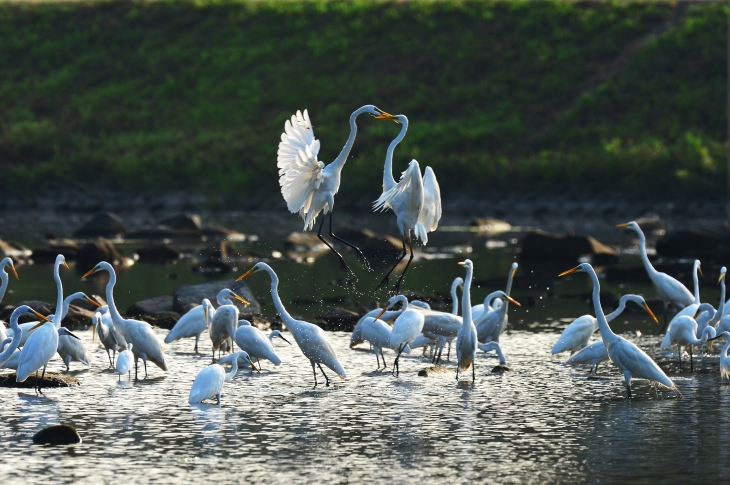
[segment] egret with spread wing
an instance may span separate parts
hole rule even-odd
[[[352,244],[334,235],[332,231],[332,214],[334,203],[334,196],[339,190],[342,169],[350,153],[357,134],[356,117],[366,113],[378,118],[386,119],[386,113],[372,105],[365,105],[353,112],[349,119],[350,133],[346,143],[339,155],[327,166],[317,158],[320,146],[320,141],[314,138],[312,125],[307,110],[299,111],[285,122],[285,131],[281,136],[277,156],[277,164],[279,171],[281,191],[291,213],[299,213],[304,221],[304,230],[312,229],[319,212],[329,213],[329,236],[354,249],[359,260],[369,269],[367,262],[361,250]],[[321,233],[325,218],[323,217],[317,234],[318,238],[338,256],[342,269],[351,272],[340,253],[324,239]]]
[[[413,235],[425,245],[428,241],[427,233],[436,231],[441,215],[441,202],[440,189],[434,173],[430,167],[426,167],[423,177],[421,174],[419,164],[415,159],[411,161],[408,168],[402,175],[400,180],[397,184],[392,174],[392,164],[393,152],[398,143],[404,138],[408,125],[408,118],[403,115],[393,116],[383,112],[382,118],[391,119],[402,125],[401,131],[388,147],[384,169],[383,184],[383,193],[374,203],[373,209],[382,211],[390,209],[397,215],[397,226],[401,234],[403,249],[402,255],[380,283],[378,289],[387,285],[390,275],[406,256],[407,252],[406,242],[410,251],[410,256],[407,264],[395,285],[394,292],[398,293],[402,280],[413,258]]]

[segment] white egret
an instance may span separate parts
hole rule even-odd
[[[357,345],[365,341],[362,336],[362,325],[366,318],[376,318],[381,312],[382,308],[377,308],[368,312],[359,319],[351,335],[350,344],[350,348],[353,348]],[[387,323],[397,317],[401,313],[398,311],[391,311],[384,314],[379,318]]]
[[[278,288],[279,278],[271,267],[264,263],[257,263],[254,267],[239,277],[237,282],[257,272],[264,271],[268,273],[271,279],[271,295],[276,309],[287,328],[291,333],[305,357],[311,362],[316,387],[317,383],[315,365],[319,367],[326,380],[326,386],[330,381],[320,365],[323,364],[338,374],[344,380],[346,376],[344,369],[328,340],[325,332],[319,327],[308,322],[294,319],[286,310],[278,294]]]
[[[593,284],[592,298],[600,332],[610,359],[623,373],[628,398],[631,398],[631,380],[632,376],[643,378],[659,384],[678,392],[676,385],[671,381],[657,364],[644,352],[635,345],[622,337],[613,333],[607,322],[600,303],[600,285],[597,276],[591,264],[583,263],[578,266],[559,275],[564,276],[577,272],[584,272],[589,274]]]
[[[15,331],[12,337],[3,339],[3,344],[8,346],[0,349],[0,367],[3,367],[6,362],[13,356],[19,346],[22,333],[19,328],[18,320],[21,315],[28,314],[34,315],[43,321],[49,321],[47,318],[26,305],[22,305],[13,310],[10,319],[11,328]]]
[[[723,347],[720,354],[720,366],[721,378],[725,378],[730,379],[730,355],[728,355],[728,349],[730,349],[730,332],[724,331],[715,337],[709,340],[714,340],[723,337],[726,339],[726,343]]]
[[[423,348],[423,354],[424,358],[427,348],[431,348],[433,352],[434,347],[438,342],[431,338],[427,337],[422,333],[413,340],[408,344],[410,349]]]
[[[718,311],[715,311],[711,318],[706,324],[716,328],[716,334],[719,335],[717,329],[725,314],[725,305],[724,305],[726,294],[726,283],[725,278],[727,271],[727,267],[722,267],[720,271],[719,281],[721,286],[721,291],[720,302],[718,306]],[[704,315],[700,315],[697,319],[698,325],[698,338],[705,327],[702,317]],[[709,345],[709,350],[712,351],[712,342]],[[710,313],[708,311],[704,314]]]
[[[457,328],[458,319],[454,319],[453,324],[449,330],[444,332],[441,335],[431,332],[423,336],[427,339],[432,339],[437,342],[438,351],[438,355],[434,354],[435,361],[439,363],[443,347],[448,343],[449,349],[448,347],[447,359],[449,359],[452,342],[458,332],[459,325]],[[463,287],[463,278],[458,277],[453,280],[450,290],[450,294],[452,299],[452,308],[451,315],[458,316],[459,310],[459,301],[457,293],[458,289]],[[424,327],[426,328],[430,327],[431,320],[430,317],[428,323],[424,322]],[[413,307],[413,302],[408,303]],[[454,333],[454,329],[456,329],[456,333]]]
[[[692,346],[700,346],[705,344],[709,338],[715,337],[715,328],[710,326],[705,327],[700,338],[697,337],[697,322],[692,316],[684,315],[674,319],[672,324],[668,331],[671,344],[677,344],[679,359],[679,366],[681,371],[681,355],[683,347],[688,348],[690,356],[691,368],[691,372],[693,372],[693,357]],[[662,348],[666,348],[664,345]]]
[[[92,358],[80,339],[74,338],[67,335],[60,335],[59,338],[57,351],[66,366],[66,371],[70,371],[70,362],[76,361],[90,367]],[[68,313],[71,302],[77,299],[84,299],[97,307],[101,307],[96,301],[90,298],[84,292],[77,292],[65,298],[63,302],[61,317],[61,322]]]
[[[692,304],[697,300],[693,295],[681,282],[665,273],[657,271],[653,266],[649,260],[646,249],[646,239],[640,227],[634,220],[628,223],[618,224],[616,228],[626,228],[634,231],[639,238],[639,249],[642,261],[646,270],[660,297],[663,301],[664,309],[664,323],[666,328],[666,315],[668,304],[672,303],[676,305],[681,309]]]
[[[424,316],[421,310],[413,308],[408,308],[408,302],[406,297],[402,295],[398,295],[390,298],[386,306],[380,313],[383,314],[398,303],[401,303],[400,315],[395,320],[389,341],[389,347],[397,349],[396,356],[393,366],[393,375],[399,375],[399,358],[401,354],[410,342],[416,338],[422,331],[424,327]]]
[[[116,274],[112,264],[102,261],[81,277],[83,279],[99,271],[107,271],[109,275],[109,281],[106,286],[106,298],[111,319],[114,327],[118,328],[127,343],[133,344],[132,351],[134,355],[135,373],[135,378],[138,378],[138,363],[139,357],[143,360],[145,371],[145,379],[147,375],[147,360],[151,361],[164,371],[168,371],[168,366],[164,353],[164,348],[150,325],[144,321],[123,318],[116,307],[114,301],[113,290],[116,283]]]
[[[583,348],[571,356],[565,363],[567,365],[581,365],[590,364],[589,374],[592,372],[597,373],[597,369],[599,364],[609,359],[608,353],[605,345],[601,339]]]
[[[499,296],[492,293],[485,298],[484,303],[476,305],[472,307],[472,320],[476,322],[480,321],[486,310],[488,312],[497,308],[492,308],[489,304],[493,299]],[[511,290],[514,276],[518,268],[518,263],[513,262],[509,272],[505,292],[507,295],[511,295]],[[507,314],[505,309],[504,323],[503,328],[507,325]],[[505,303],[500,300],[501,304]]]
[[[475,382],[475,369],[476,351],[478,343],[477,338],[477,331],[471,317],[471,306],[470,291],[473,273],[473,262],[468,259],[458,264],[465,266],[466,270],[466,276],[464,280],[462,299],[462,310],[463,322],[461,327],[458,332],[456,339],[457,365],[457,371],[456,378],[458,381],[459,370],[467,370],[471,365],[472,371],[473,382]]]
[[[124,350],[128,348],[127,343],[120,331],[114,326],[108,309],[108,305],[104,305],[98,309],[92,318],[92,333],[95,331],[98,335],[102,344],[104,347],[109,359],[110,367],[114,367],[114,362],[116,357],[116,353]],[[111,349],[112,355],[108,354]]]
[[[407,255],[406,244],[407,242],[410,252],[409,260],[394,287],[394,293],[398,292],[402,281],[414,256],[413,251],[413,235],[425,245],[428,241],[427,233],[436,231],[441,215],[441,202],[440,189],[434,171],[427,166],[422,177],[419,165],[415,159],[411,161],[408,168],[402,175],[400,181],[396,183],[392,170],[393,151],[399,142],[404,138],[408,125],[408,118],[403,115],[392,116],[384,112],[381,117],[392,120],[402,125],[401,133],[392,141],[387,150],[383,178],[383,192],[373,205],[374,211],[391,209],[397,217],[397,226],[401,236],[403,247],[402,255],[384,277],[378,288],[388,285],[389,276]]]
[[[503,366],[506,365],[506,360],[504,355],[498,342],[493,341],[488,343],[483,344],[479,343],[477,348],[485,352],[495,351],[497,355],[499,360],[499,364]]]
[[[255,327],[247,320],[241,320],[237,329],[234,335],[234,340],[239,347],[248,354],[251,359],[256,358],[260,367],[260,359],[266,359],[277,366],[281,364],[281,359],[276,353],[272,344],[273,338],[277,336],[289,344],[291,344],[279,331],[275,330],[267,337],[262,331]]]
[[[379,369],[379,355],[383,357],[384,368],[387,368],[383,351],[386,348],[396,349],[390,345],[390,340],[392,332],[392,328],[386,324],[384,320],[371,317],[366,317],[363,322],[362,327],[362,335],[364,339],[372,344],[374,352],[376,356],[377,365],[376,369]],[[411,352],[407,348],[406,353]]]
[[[191,404],[196,404],[213,397],[217,397],[217,404],[220,404],[220,397],[224,382],[231,380],[237,372],[238,368],[238,357],[246,358],[254,369],[255,367],[248,356],[245,351],[239,351],[232,354],[236,357],[232,359],[232,366],[230,371],[226,373],[222,365],[217,364],[211,364],[199,372],[194,381],[191,389],[188,402]]]
[[[134,355],[132,351],[133,344],[129,343],[127,346],[127,349],[120,352],[119,356],[116,360],[116,370],[118,374],[118,380],[121,380],[121,375],[127,373],[131,382],[131,370],[133,363],[134,359]]]
[[[587,345],[589,339],[598,328],[597,319],[591,315],[583,315],[572,322],[565,328],[551,350],[552,355],[559,353],[568,351],[575,352],[583,348]],[[618,307],[615,311],[605,316],[608,323],[616,318],[623,312],[626,307],[627,302],[633,302],[642,307],[657,324],[658,321],[646,302],[640,295],[624,295],[620,298]]]
[[[6,270],[6,266],[9,267],[16,279],[19,280],[13,261],[10,257],[6,257],[0,261],[0,302],[2,302],[9,283],[9,276]]]
[[[333,234],[332,227],[332,215],[334,204],[334,195],[339,191],[341,172],[353,146],[357,133],[356,121],[359,116],[366,113],[378,118],[384,118],[386,113],[372,105],[365,105],[353,112],[349,119],[350,133],[345,145],[339,155],[327,166],[317,158],[320,147],[320,141],[314,138],[312,124],[306,109],[303,113],[299,111],[285,122],[285,131],[281,136],[277,154],[277,165],[279,169],[281,192],[291,213],[299,213],[304,221],[304,230],[312,229],[316,218],[320,212],[324,213],[317,236],[339,258],[341,267],[351,273],[341,254],[321,235],[326,213],[329,213],[329,235],[334,239],[354,249],[359,260],[369,269],[367,262],[361,250],[352,244]]]
[[[174,341],[182,338],[195,337],[195,343],[194,352],[198,352],[198,345],[200,336],[204,331],[208,329],[208,324],[213,318],[215,314],[215,310],[210,302],[207,298],[202,300],[201,305],[190,310],[181,317],[176,323],[165,338],[164,342],[168,344]]]
[[[209,333],[213,346],[213,359],[215,359],[215,352],[217,349],[220,357],[221,351],[232,352],[232,341],[236,332],[239,313],[239,310],[229,298],[232,298],[248,307],[249,302],[229,289],[222,289],[218,295],[218,301],[221,305],[216,310],[210,323]]]
[[[498,297],[504,300],[503,304],[489,311],[483,312],[481,317],[475,324],[479,341],[485,343],[492,341],[498,342],[507,322],[507,312],[510,302],[518,306],[522,304],[511,298],[505,291],[499,291],[491,294],[497,293]]]
[[[700,306],[699,279],[697,274],[702,274],[701,268],[701,264],[699,260],[694,260],[693,270],[694,292],[693,302],[682,309],[672,318],[666,328],[666,333],[661,345],[662,348],[670,346],[672,342],[670,342],[670,334],[671,328],[675,321],[676,320],[684,316],[696,317]]]

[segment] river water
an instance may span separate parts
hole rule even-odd
[[[242,370],[224,386],[221,404],[188,405],[187,399],[194,376],[211,361],[206,337],[201,338],[201,354],[192,353],[193,340],[178,341],[166,347],[171,370],[166,373],[152,366],[147,380],[120,381],[108,367],[107,356],[88,330],[77,331],[94,358],[90,370],[73,363],[71,372],[83,383],[77,388],[49,389],[39,396],[33,390],[0,388],[0,482],[85,483],[274,482],[326,481],[335,483],[437,480],[449,483],[475,480],[493,483],[555,482],[648,483],[725,482],[730,473],[730,413],[730,387],[720,380],[718,353],[695,358],[695,373],[679,372],[675,352],[659,351],[659,327],[637,308],[615,320],[611,327],[647,351],[677,383],[683,398],[663,389],[656,394],[646,381],[633,380],[634,399],[627,402],[621,376],[608,362],[601,365],[597,377],[563,364],[568,354],[552,357],[549,349],[571,319],[592,311],[585,298],[590,289],[587,276],[579,274],[558,282],[557,272],[570,268],[520,265],[513,295],[524,307],[510,306],[510,326],[501,340],[511,372],[491,374],[498,360],[483,353],[477,358],[477,380],[472,385],[470,372],[458,383],[453,373],[420,378],[417,372],[431,364],[418,350],[401,359],[401,376],[375,370],[375,358],[365,345],[350,350],[348,333],[334,332],[327,334],[348,374],[344,382],[329,372],[333,385],[314,388],[310,365],[297,348],[276,339],[275,346],[283,361],[277,368],[265,362],[261,374]],[[488,250],[483,239],[464,234],[435,241],[433,256],[418,262],[403,287],[423,292],[447,291],[451,280],[463,272],[456,262],[468,257],[475,261],[474,305],[489,292],[503,287],[509,265],[518,255],[508,234],[506,246]],[[327,254],[308,265],[273,259],[270,263],[282,277],[282,298],[292,313],[313,317],[327,305],[321,298],[351,297],[342,305],[354,308],[361,302],[385,297],[372,291],[378,277],[357,270],[360,277],[355,290],[343,288],[337,263]],[[120,274],[117,301],[123,307],[141,298],[171,293],[176,286],[205,280],[184,262],[174,266],[135,265]],[[19,266],[20,282],[13,281],[6,301],[55,298],[50,265]],[[59,423],[73,424],[84,440],[80,445],[52,448],[33,445],[30,437],[42,427]],[[654,296],[653,288],[643,283],[605,281],[605,290],[615,294],[634,292]],[[99,282],[80,282],[78,272],[63,272],[66,291],[100,292]],[[272,313],[266,274],[248,278],[265,312]],[[703,279],[703,302],[718,298],[714,274]],[[623,255],[621,266],[638,266],[636,256]],[[54,357],[48,370],[61,371],[62,363]],[[314,304],[294,305],[294,299],[312,300]],[[251,263],[242,262],[237,271],[247,270]],[[168,331],[157,329],[161,340]],[[386,353],[389,367],[394,356]]]

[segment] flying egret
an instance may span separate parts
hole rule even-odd
[[[339,258],[342,269],[352,273],[340,253],[321,236],[325,219],[324,215],[329,214],[329,233],[330,237],[354,249],[359,260],[369,269],[368,264],[361,250],[352,244],[333,234],[332,227],[332,215],[334,204],[334,196],[339,190],[342,169],[350,153],[357,134],[356,120],[362,114],[366,113],[378,118],[385,118],[386,113],[372,105],[365,105],[353,112],[349,119],[350,133],[345,145],[339,155],[327,166],[316,158],[321,144],[313,135],[313,127],[306,109],[303,113],[299,111],[285,122],[285,131],[281,136],[277,156],[277,165],[279,169],[281,192],[291,213],[299,213],[304,221],[304,231],[312,229],[316,218],[320,212],[324,213],[317,236]]]
[[[70,362],[76,361],[90,367],[92,358],[83,344],[81,340],[65,335],[60,335],[58,345],[57,351],[66,366],[66,371],[70,371]],[[61,314],[61,321],[65,318],[69,311],[69,307],[71,302],[78,299],[84,299],[96,306],[97,308],[101,306],[94,300],[90,298],[83,292],[78,292],[69,296],[64,299]]]
[[[691,368],[691,372],[693,372],[693,357],[692,346],[700,346],[705,344],[709,338],[715,337],[715,327],[708,326],[703,330],[701,338],[697,338],[697,322],[692,316],[685,315],[675,318],[668,332],[671,344],[677,344],[679,359],[679,366],[681,371],[681,355],[683,347],[688,348],[690,356]],[[662,348],[666,348],[664,345]]]
[[[600,285],[597,276],[591,264],[583,263],[576,267],[560,274],[561,277],[577,272],[586,272],[592,280],[593,286],[592,298],[601,336],[611,361],[623,372],[628,398],[631,398],[631,375],[652,381],[678,392],[676,385],[671,381],[657,364],[644,352],[635,345],[622,337],[613,333],[608,325],[600,303]]]
[[[6,362],[11,358],[16,351],[19,345],[22,333],[19,328],[18,320],[21,315],[28,314],[34,315],[43,321],[49,321],[47,318],[26,305],[22,305],[13,310],[10,319],[11,328],[15,331],[11,339],[2,339],[5,346],[7,340],[9,341],[4,349],[0,348],[0,367],[3,367]]]
[[[9,280],[9,276],[6,270],[6,266],[10,267],[10,269],[17,280],[19,280],[13,261],[10,257],[6,257],[0,261],[0,302],[2,302],[4,296],[8,286]]]
[[[587,345],[589,339],[598,328],[597,319],[591,315],[583,315],[572,322],[565,328],[551,350],[552,355],[559,353],[568,351],[575,352],[583,348]],[[642,307],[657,324],[658,321],[646,302],[640,295],[624,295],[620,298],[618,308],[613,312],[605,316],[608,323],[616,318],[623,312],[626,307],[627,302],[633,302]]]
[[[463,323],[459,330],[456,338],[457,368],[456,378],[458,382],[459,370],[467,370],[471,365],[472,371],[473,382],[475,382],[475,367],[476,351],[478,343],[477,338],[477,331],[471,317],[471,306],[470,291],[473,273],[473,264],[471,260],[467,259],[463,262],[457,263],[466,267],[466,275],[464,279],[462,298],[462,311]]]
[[[599,364],[609,359],[608,353],[605,345],[601,339],[583,348],[571,356],[565,363],[567,365],[579,365],[590,364],[589,374],[592,372],[597,373],[597,369]]]
[[[120,352],[119,356],[116,360],[116,370],[118,374],[118,380],[121,381],[121,375],[127,373],[131,382],[131,370],[134,359],[134,355],[132,351],[133,345],[132,343],[127,344],[127,349]]]
[[[396,349],[390,345],[392,329],[384,320],[371,317],[366,317],[363,322],[362,327],[362,338],[372,344],[376,359],[377,365],[376,369],[380,369],[379,362],[379,354],[383,359],[384,368],[387,368],[383,351],[384,348]],[[406,352],[411,352],[407,348]]]
[[[191,389],[188,402],[191,404],[196,404],[215,396],[217,399],[217,404],[220,404],[220,397],[224,382],[231,380],[237,372],[238,368],[238,358],[242,357],[249,361],[250,365],[255,368],[248,355],[243,351],[239,351],[232,354],[236,357],[232,359],[230,372],[226,373],[224,367],[216,363],[208,366],[199,372],[194,381]]]
[[[143,321],[123,318],[114,303],[113,289],[116,283],[116,274],[112,265],[107,262],[102,261],[81,277],[84,279],[99,271],[107,271],[109,275],[109,281],[106,286],[106,299],[113,326],[118,328],[127,343],[133,344],[132,351],[134,355],[135,373],[135,378],[138,378],[138,361],[140,357],[143,361],[145,370],[145,379],[147,375],[147,360],[151,361],[164,371],[168,371],[168,365],[165,358],[163,346],[148,323]]]
[[[303,321],[294,319],[286,310],[279,296],[278,291],[279,278],[271,267],[264,263],[259,262],[236,280],[239,281],[257,272],[264,271],[268,273],[271,279],[271,294],[275,307],[283,322],[294,338],[303,354],[311,363],[316,387],[317,383],[315,365],[319,367],[326,380],[326,385],[329,386],[329,381],[320,364],[323,364],[335,372],[344,380],[346,376],[343,366],[339,361],[334,350],[330,344],[324,331],[316,325]]]
[[[440,189],[434,173],[430,167],[426,167],[424,175],[421,175],[419,164],[415,159],[411,161],[408,168],[402,175],[400,181],[396,183],[392,171],[392,164],[393,152],[398,143],[404,138],[408,125],[408,118],[403,115],[394,116],[384,113],[380,117],[392,120],[402,125],[401,131],[388,147],[384,169],[383,182],[383,194],[372,204],[375,211],[383,211],[390,209],[394,212],[397,218],[397,226],[401,236],[403,247],[402,254],[398,260],[388,272],[378,286],[380,288],[387,286],[390,275],[407,255],[406,243],[411,253],[407,264],[394,286],[394,292],[398,293],[403,278],[414,257],[413,248],[413,235],[425,245],[428,241],[427,233],[436,231],[441,215],[441,202]]]
[[[260,368],[260,359],[266,359],[277,366],[281,364],[281,359],[276,353],[272,344],[273,338],[277,336],[289,344],[291,344],[278,330],[274,330],[268,337],[260,330],[252,325],[248,320],[241,320],[238,327],[235,332],[234,339],[237,345],[248,354],[251,359],[256,358]]]
[[[484,303],[476,305],[472,307],[472,320],[476,322],[480,321],[486,310],[487,312],[497,308],[493,308],[488,304],[498,296],[491,297],[495,293],[491,293],[484,301]],[[505,292],[507,295],[511,295],[511,290],[514,276],[518,268],[518,263],[513,262],[509,272]],[[505,322],[504,327],[507,323],[506,309],[504,318]]]
[[[695,317],[700,306],[699,279],[697,274],[702,274],[701,268],[701,264],[699,260],[695,260],[693,266],[694,295],[693,302],[682,309],[672,318],[666,328],[665,336],[661,344],[661,347],[667,347],[671,345],[670,340],[670,332],[672,326],[677,319],[683,316],[688,316]]]
[[[401,354],[410,342],[416,338],[422,331],[424,327],[424,316],[421,310],[408,307],[408,301],[406,297],[402,295],[398,295],[390,298],[385,308],[381,311],[381,315],[398,303],[401,303],[400,315],[395,320],[389,341],[389,347],[397,349],[396,356],[393,366],[393,375],[399,375],[399,358]],[[381,317],[379,315],[376,319]]]
[[[498,342],[502,332],[503,332],[507,321],[507,311],[509,307],[508,303],[512,303],[519,307],[521,304],[512,298],[504,291],[493,292],[490,296],[496,293],[498,297],[504,300],[503,304],[489,311],[483,312],[479,320],[475,321],[479,341],[485,343],[492,341]]]
[[[120,331],[114,326],[108,309],[108,305],[104,305],[98,309],[92,318],[92,331],[97,333],[101,342],[104,347],[109,359],[110,367],[114,367],[114,362],[116,357],[116,353],[124,350],[128,348],[127,343]],[[112,355],[108,354],[111,349]]]
[[[720,366],[721,378],[725,378],[730,379],[730,355],[728,355],[728,349],[730,349],[730,332],[724,331],[715,337],[709,340],[714,340],[723,337],[726,339],[726,343],[723,347],[720,354]]]
[[[221,351],[232,352],[232,340],[236,332],[239,313],[239,310],[229,298],[232,298],[248,307],[249,302],[229,289],[223,289],[218,295],[218,302],[223,304],[217,308],[213,317],[210,322],[209,333],[213,346],[213,359],[215,359],[215,352],[217,349],[220,357]]]
[[[681,283],[676,279],[663,272],[658,272],[653,266],[649,260],[646,249],[646,239],[644,234],[640,227],[634,220],[630,222],[616,225],[617,228],[626,228],[634,231],[639,238],[639,248],[642,261],[649,276],[663,302],[665,312],[664,315],[664,323],[665,329],[667,323],[666,316],[668,304],[672,303],[676,305],[681,309],[694,303],[696,299],[690,291]]]
[[[164,342],[168,344],[174,341],[182,338],[195,337],[195,343],[194,352],[198,353],[198,345],[200,336],[204,331],[208,329],[208,325],[215,315],[215,310],[210,302],[207,298],[202,300],[201,305],[190,310],[181,317],[176,323],[165,338]]]

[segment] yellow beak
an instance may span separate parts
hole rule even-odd
[[[10,267],[12,272],[16,279],[17,280],[19,280],[19,278],[13,263],[11,261]]]
[[[246,306],[249,306],[250,304],[251,303],[238,295],[232,292],[231,293],[234,299],[240,302]]]
[[[648,305],[649,304],[644,303],[644,307],[646,311],[657,324],[659,323],[658,319],[657,318]]]
[[[85,299],[90,303],[98,308],[102,306],[98,303],[98,302],[91,298],[87,296],[85,296]]]
[[[236,279],[236,282],[240,281],[246,278],[252,274],[255,270],[255,268],[252,268],[240,276]]]
[[[388,307],[384,308],[383,308],[380,313],[379,313],[375,319],[377,320],[386,312],[387,308]]]
[[[718,278],[718,283],[720,283],[725,277],[725,273],[721,273],[719,279]]]
[[[560,274],[557,276],[562,277],[571,274],[575,273],[581,267],[577,266]]]
[[[521,307],[521,304],[507,295],[504,295],[507,300],[512,303],[518,306],[519,307]]]
[[[629,226],[629,223],[620,223],[622,224],[618,224],[614,227],[619,228],[625,228]]]
[[[88,277],[98,271],[98,266],[96,266],[83,275],[81,279],[84,279]]]

